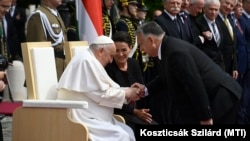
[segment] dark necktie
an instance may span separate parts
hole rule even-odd
[[[180,33],[180,27],[178,23],[177,18],[174,18],[173,21],[177,28],[179,33]]]
[[[184,13],[182,16],[184,25],[188,38],[192,37],[191,36],[191,32],[190,31],[188,19],[187,14]]]

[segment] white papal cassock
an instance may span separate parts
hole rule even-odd
[[[96,59],[94,55],[90,49],[86,49],[73,57],[71,61],[66,68],[59,81],[58,86],[58,99],[71,100],[88,101],[88,109],[71,109],[71,114],[73,119],[77,121],[85,124],[89,129],[91,141],[131,141],[135,140],[133,132],[131,128],[124,124],[116,120],[113,116],[113,112],[114,108],[121,108],[124,102],[126,101],[125,96],[125,91],[116,83],[109,77],[101,63]]]

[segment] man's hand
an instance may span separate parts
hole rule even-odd
[[[204,31],[206,32],[202,32],[203,37],[208,40],[211,40],[213,38],[212,33],[211,31]]]
[[[139,83],[135,83],[130,86],[133,88],[139,88],[140,90],[140,94],[139,92],[140,97],[144,97],[145,95],[145,85]]]
[[[239,78],[238,77],[238,71],[236,70],[234,70],[232,74],[232,77],[235,79]]]

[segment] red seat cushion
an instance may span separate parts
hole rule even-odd
[[[6,101],[2,101],[0,104],[0,114],[3,114],[12,116],[12,114],[16,108],[17,108],[22,106],[22,102],[14,102]]]

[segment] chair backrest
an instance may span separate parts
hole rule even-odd
[[[70,42],[65,42],[65,52],[66,60],[66,64],[68,64],[74,55],[78,52],[80,52],[80,51],[88,48],[88,41],[68,41]]]
[[[48,99],[53,100],[51,99],[56,99],[57,95],[56,84],[57,86],[57,78],[55,61],[54,54],[54,50],[50,42],[27,42],[21,44],[22,46],[23,60],[25,72],[27,89],[28,97],[28,99],[37,99],[44,100]]]
[[[79,123],[72,119],[69,113],[69,108],[88,108],[88,103],[85,101],[71,101],[55,100],[57,96],[57,91],[56,87],[57,83],[57,78],[55,61],[54,52],[54,48],[52,47],[50,42],[27,42],[22,44],[22,49],[24,66],[26,78],[26,82],[28,95],[28,100],[23,100],[23,107],[18,108],[13,114],[12,135],[12,141],[27,141],[31,140],[40,141],[69,141],[67,140],[76,141],[88,141],[89,137],[89,132],[87,126],[82,123]]]

